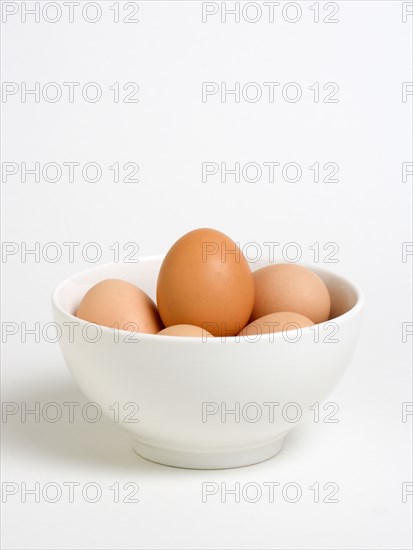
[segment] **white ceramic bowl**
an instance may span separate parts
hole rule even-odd
[[[311,413],[309,407],[324,400],[340,380],[354,350],[359,329],[363,298],[360,291],[349,281],[324,269],[308,266],[321,276],[329,288],[332,302],[332,320],[313,327],[246,339],[237,337],[208,339],[164,336],[130,333],[90,324],[77,318],[73,314],[86,291],[97,282],[109,278],[118,278],[134,283],[154,298],[158,273],[163,256],[142,258],[138,263],[115,263],[98,266],[75,275],[62,282],[54,291],[52,301],[55,321],[62,327],[61,349],[72,374],[88,399],[99,404],[105,414],[128,430],[132,438],[132,446],[138,454],[153,461],[173,466],[206,469],[235,467],[256,463],[274,456],[281,450],[284,437],[302,418]],[[250,265],[254,270],[268,264],[262,262]]]

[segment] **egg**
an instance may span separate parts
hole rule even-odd
[[[155,303],[146,293],[131,283],[117,279],[107,279],[96,284],[85,294],[76,312],[77,317],[86,321],[100,325],[129,331],[153,334],[158,333],[163,327]]]
[[[160,331],[158,334],[162,335],[171,336],[177,336],[200,337],[204,338],[207,337],[213,337],[213,335],[200,327],[192,325],[187,325],[183,324],[179,325],[170,326]]]
[[[255,320],[271,313],[282,312],[296,312],[310,319],[315,323],[320,323],[328,320],[330,311],[330,295],[324,282],[317,274],[302,266],[287,263],[270,265],[258,270],[253,273],[255,292],[254,305],[250,321]]]
[[[245,327],[239,334],[239,336],[247,337],[249,336],[280,332],[289,330],[300,329],[315,325],[312,321],[306,317],[300,314],[292,312],[279,312],[266,315],[257,319]]]
[[[161,266],[157,283],[157,302],[160,315],[165,326],[188,324],[204,328],[215,336],[234,336],[247,324],[252,310],[254,298],[254,284],[249,265],[236,243],[220,231],[205,228],[191,231],[178,240],[168,252]]]

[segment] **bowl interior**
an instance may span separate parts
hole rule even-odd
[[[101,280],[112,278],[122,279],[138,286],[148,294],[156,302],[156,286],[158,274],[163,259],[163,255],[142,258],[136,263],[113,263],[100,265],[81,272],[63,281],[56,289],[53,296],[54,303],[60,309],[67,313],[74,315],[81,300],[88,289]],[[335,318],[348,312],[361,302],[361,292],[349,281],[340,276],[321,268],[311,265],[299,264],[304,265],[319,275],[327,285],[331,298],[331,306],[330,319]],[[252,263],[250,267],[253,271],[270,264],[268,261],[262,260],[260,262]]]

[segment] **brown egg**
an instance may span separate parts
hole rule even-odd
[[[297,313],[291,312],[280,312],[269,314],[257,319],[245,327],[238,335],[246,337],[256,335],[279,332],[290,330],[295,330],[315,325],[312,321],[306,317]]]
[[[86,321],[100,325],[129,331],[154,334],[158,333],[163,327],[155,304],[147,294],[137,287],[130,283],[119,279],[107,279],[96,284],[85,294],[76,312],[76,316]]]
[[[160,270],[157,285],[157,302],[161,318],[165,326],[184,324],[196,325],[204,328],[215,336],[234,336],[247,324],[252,310],[254,297],[254,285],[249,265],[239,248],[231,239],[221,232],[211,229],[197,229],[186,234],[175,243],[166,255]]]
[[[187,325],[183,324],[179,325],[170,326],[160,331],[158,334],[162,335],[173,336],[204,337],[202,338],[209,337],[213,337],[213,335],[200,327],[192,325]]]
[[[254,272],[253,276],[255,288],[255,300],[250,322],[271,313],[289,311],[299,313],[310,319],[315,323],[320,323],[328,320],[330,311],[330,297],[326,285],[318,275],[306,268],[299,265],[286,263],[267,266]]]

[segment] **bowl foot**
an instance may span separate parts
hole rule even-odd
[[[227,451],[223,452],[219,451],[214,452],[200,451],[196,452],[175,450],[171,449],[158,447],[133,438],[132,445],[134,451],[142,457],[153,462],[175,467],[193,469],[221,469],[241,467],[258,463],[270,459],[276,455],[281,451],[284,441],[284,437],[261,446],[233,451]]]

